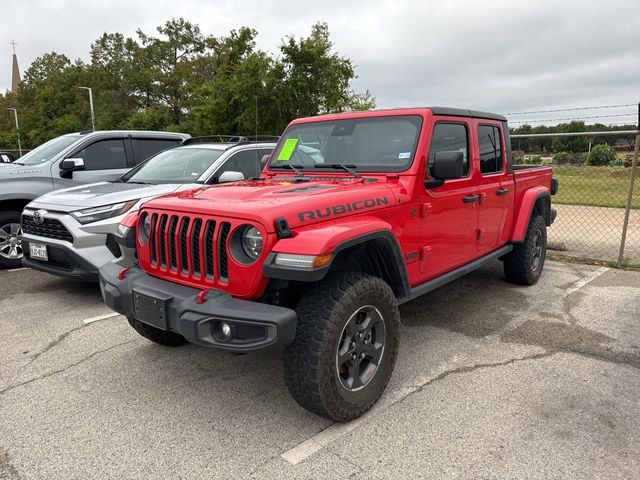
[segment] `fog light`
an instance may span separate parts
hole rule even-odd
[[[231,335],[231,328],[229,324],[225,322],[222,322],[221,325],[221,332],[225,339],[228,339]]]

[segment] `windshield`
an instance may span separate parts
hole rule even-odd
[[[50,160],[73,143],[77,141],[81,137],[78,135],[65,135],[53,139],[41,145],[18,159],[15,163],[25,165],[36,165]]]
[[[378,172],[397,172],[406,170],[412,164],[422,121],[420,116],[405,116],[374,117],[327,121],[321,121],[294,125],[285,131],[270,163],[271,169],[286,168],[287,164],[304,167],[304,171],[314,171],[316,165],[341,164],[351,166],[359,171]]]
[[[194,183],[225,151],[207,148],[173,148],[162,152],[150,158],[120,178],[123,181],[132,183],[136,182],[157,184],[166,183],[178,184]]]

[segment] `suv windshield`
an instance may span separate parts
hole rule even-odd
[[[348,165],[359,171],[378,172],[397,172],[406,170],[412,163],[422,122],[420,115],[373,117],[314,122],[294,125],[285,131],[277,148],[271,158],[270,169],[285,168],[286,164],[305,167],[305,171],[314,171],[314,166],[338,164]]]
[[[18,159],[14,164],[27,165],[36,165],[50,160],[62,151],[82,137],[78,135],[65,135],[53,139],[41,145]]]
[[[190,148],[175,148],[164,151],[150,158],[121,177],[121,181],[135,183],[135,182],[156,184],[167,183],[175,183],[179,184],[194,183],[222,154],[224,150],[205,148]]]

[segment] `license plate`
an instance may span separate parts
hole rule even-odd
[[[134,315],[137,320],[163,330],[167,330],[166,305],[169,299],[168,297],[162,298],[149,293],[144,293],[134,289],[132,293],[133,297]]]
[[[30,257],[39,260],[48,261],[48,257],[47,246],[43,244],[33,243],[29,243]]]

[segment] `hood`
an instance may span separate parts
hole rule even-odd
[[[0,179],[6,179],[10,180],[17,177],[25,176],[42,175],[44,171],[47,175],[51,165],[47,162],[34,165],[24,165],[13,163],[8,163],[0,162]]]
[[[187,185],[173,184],[146,185],[138,184],[101,182],[53,191],[39,197],[31,203],[29,207],[60,211],[69,211],[119,203],[142,198],[152,197],[175,192],[181,188],[194,188],[194,184]]]
[[[334,218],[371,211],[395,205],[404,189],[398,181],[390,182],[385,179],[340,177],[328,178],[315,177],[310,176],[310,181],[297,182],[293,177],[278,177],[260,181],[247,181],[221,185],[214,187],[203,187],[170,195],[155,199],[144,205],[150,208],[191,213],[252,220],[263,224],[269,232],[274,232],[274,220],[283,216],[291,228],[309,225]]]

